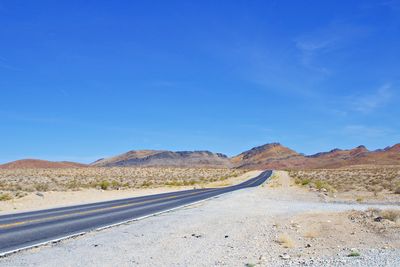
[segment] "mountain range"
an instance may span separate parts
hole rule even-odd
[[[304,155],[282,145],[278,143],[272,143],[256,147],[230,158],[223,154],[206,151],[182,151],[152,150],[133,150],[122,154],[107,158],[100,159],[88,165],[71,162],[54,162],[34,159],[20,160],[0,165],[0,169],[35,168],[64,168],[95,167],[198,167],[225,168],[262,169],[297,169],[320,168],[336,168],[355,165],[400,165],[400,144],[385,148],[373,151],[368,150],[365,146],[359,146],[355,148],[346,150],[338,149],[334,149],[328,152],[322,152],[312,155]]]
[[[59,162],[50,161],[35,159],[22,159],[24,160],[19,160],[0,165],[0,169],[20,169],[41,168],[71,168],[88,167],[86,166],[88,165],[74,162],[63,161]]]
[[[141,166],[146,167],[150,166],[161,167],[214,167],[232,167],[230,160],[226,155],[218,153],[214,153],[207,151],[179,151],[175,152],[171,151],[155,150],[142,150],[138,151],[130,151],[126,153],[109,158],[97,160],[97,161],[91,164],[92,166],[103,167],[114,167],[137,166]]]

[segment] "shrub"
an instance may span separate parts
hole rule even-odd
[[[113,180],[111,183],[111,187],[114,189],[117,189],[121,187],[120,183],[117,181]]]
[[[103,190],[107,190],[109,188],[110,184],[108,181],[104,180],[103,181],[99,183],[100,188]]]
[[[47,191],[49,190],[49,186],[46,184],[36,184],[35,187],[36,190],[39,191]]]
[[[144,187],[148,187],[152,185],[153,183],[149,181],[144,181],[141,186]]]
[[[294,241],[292,240],[288,234],[284,233],[280,235],[277,241],[280,244],[285,248],[293,248],[295,245]]]
[[[11,198],[13,197],[9,194],[5,193],[6,194],[0,194],[0,201],[5,201],[13,199]]]
[[[348,257],[359,257],[360,255],[360,253],[356,252],[350,252],[352,253],[348,254]]]
[[[381,217],[388,220],[395,222],[399,220],[400,220],[400,211],[398,210],[384,210],[382,211],[381,212]]]

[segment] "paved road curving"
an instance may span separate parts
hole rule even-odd
[[[26,248],[35,246],[40,244],[97,229],[151,215],[200,201],[226,193],[241,189],[258,186],[265,182],[271,176],[272,171],[268,170],[255,177],[237,185],[221,188],[196,189],[160,194],[103,202],[45,210],[6,215],[0,216],[0,255],[5,255]]]

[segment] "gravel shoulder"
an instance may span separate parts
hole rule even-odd
[[[324,266],[400,266],[400,229],[398,223],[384,220],[371,224],[365,212],[372,204],[331,203],[325,202],[316,194],[295,186],[286,172],[276,172],[277,174],[265,185],[255,188],[240,190],[185,208],[146,219],[97,232],[93,232],[80,237],[63,241],[59,243],[25,251],[0,259],[0,266],[194,266],[296,266],[301,265]],[[400,210],[400,206],[375,204],[373,208]],[[348,257],[351,252],[360,256]]]

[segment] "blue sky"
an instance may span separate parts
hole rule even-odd
[[[277,141],[300,152],[309,154],[334,148],[349,148],[362,144],[373,150],[400,142],[400,0],[370,1],[140,1],[0,1],[0,163],[22,158],[35,158],[86,162],[134,149],[206,150],[234,155],[257,145]]]

